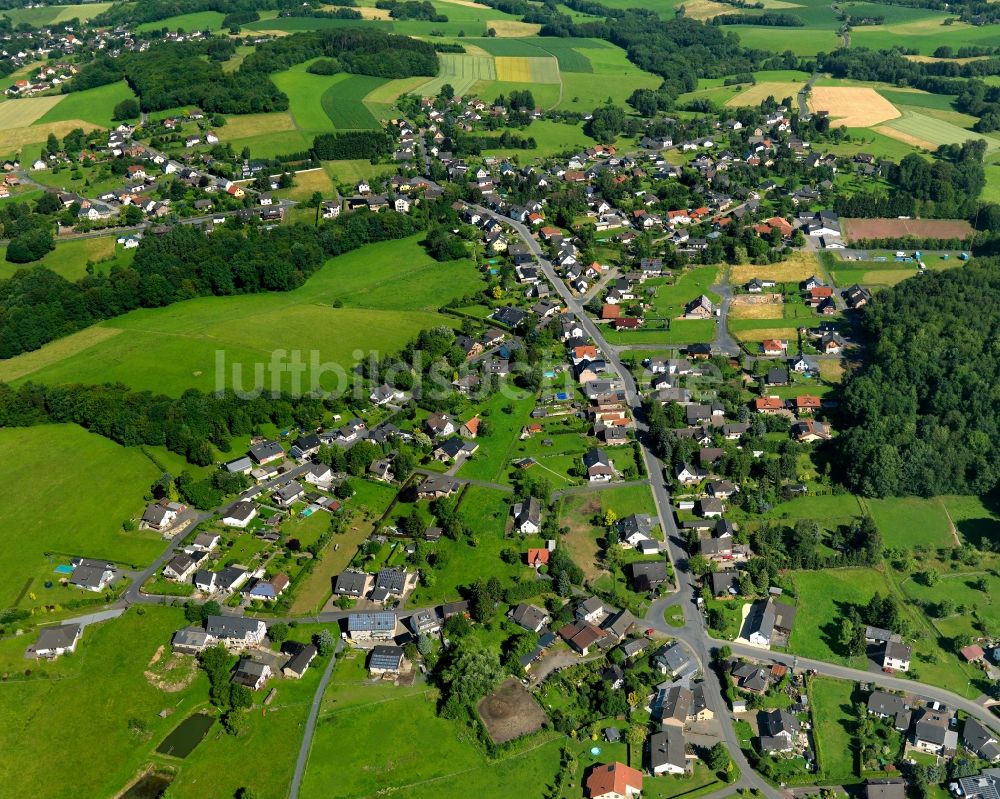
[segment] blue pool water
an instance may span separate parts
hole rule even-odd
[[[554,370],[548,370],[543,373],[545,378],[551,378],[555,377],[555,373]]]
[[[74,571],[74,567],[71,565],[60,565],[55,568],[55,572],[59,574],[70,574]]]
[[[569,394],[566,392],[557,392],[556,396],[558,400],[563,401],[569,399]]]

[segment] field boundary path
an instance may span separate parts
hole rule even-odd
[[[338,638],[338,644],[323,673],[312,702],[303,735],[289,792],[290,799],[297,799],[307,763],[311,747],[311,743],[324,693],[331,677],[337,658],[343,647],[343,640]]]

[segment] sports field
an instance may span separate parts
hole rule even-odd
[[[5,488],[0,494],[0,525],[5,543],[0,549],[0,567],[8,577],[0,588],[0,607],[11,607],[24,591],[24,606],[62,602],[82,596],[79,592],[58,587],[44,588],[45,581],[55,581],[54,567],[75,555],[106,558],[128,564],[147,565],[163,549],[159,535],[146,532],[123,532],[121,523],[143,511],[143,496],[151,483],[159,477],[161,471],[138,449],[127,449],[73,425],[47,425],[28,428],[0,428],[0,447],[18,456],[0,461],[0,479]],[[57,453],[72,453],[67,457],[57,458]]]
[[[217,386],[216,365],[226,363],[218,379],[232,384],[236,370],[243,385],[271,384],[269,364],[275,352],[297,350],[307,365],[315,353],[316,364],[338,364],[347,369],[356,362],[355,352],[389,352],[398,350],[421,329],[452,323],[452,319],[435,312],[447,299],[475,291],[483,285],[470,260],[441,264],[426,256],[416,237],[372,245],[332,260],[300,288],[290,292],[193,299],[159,309],[142,309],[98,325],[96,329],[117,329],[125,332],[92,342],[81,340],[82,348],[60,349],[61,340],[2,363],[1,376],[6,369],[25,378],[25,364],[35,367],[30,378],[49,383],[120,381],[128,385],[177,395],[190,386],[212,391]],[[337,382],[336,374],[309,368],[304,379],[312,385],[312,377],[329,389]],[[285,373],[277,381],[288,389],[290,377]],[[334,301],[342,301],[343,307],[333,307]],[[52,350],[64,356],[50,358]]]
[[[456,95],[464,95],[475,82],[482,80],[493,81],[497,80],[497,70],[493,56],[485,56],[464,54],[440,53],[439,58],[440,70],[438,76],[417,87],[416,92],[425,96],[437,95],[445,84],[450,84],[454,89]]]

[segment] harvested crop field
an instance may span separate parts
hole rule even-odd
[[[786,97],[795,97],[802,88],[803,83],[791,82],[761,82],[730,98],[725,104],[730,107],[741,106],[759,106],[762,101],[772,96],[779,102]]]
[[[0,129],[6,129],[23,127],[31,125],[64,99],[64,94],[44,97],[27,98],[0,102]]]
[[[17,150],[28,144],[45,141],[50,133],[61,139],[76,128],[81,128],[86,132],[94,130],[97,126],[90,122],[78,119],[19,127],[0,128],[0,152],[9,153]]]
[[[733,284],[741,285],[756,277],[782,282],[801,281],[818,272],[820,267],[815,255],[807,252],[798,252],[793,254],[784,262],[764,266],[752,265],[741,265],[732,267],[730,279]]]
[[[560,83],[558,61],[553,57],[496,57],[495,62],[497,80],[505,82],[534,83]]]
[[[783,318],[783,307],[781,294],[771,294],[753,295],[749,294],[734,297],[729,310],[729,319],[778,319]]]
[[[852,242],[864,240],[907,237],[948,239],[955,238],[964,239],[972,234],[971,224],[964,220],[920,219],[877,218],[842,218],[841,223],[845,238]]]
[[[494,30],[497,37],[507,38],[518,37],[536,36],[541,29],[541,25],[523,22],[518,20],[489,20],[486,27]]]
[[[810,108],[814,111],[827,111],[835,124],[850,127],[869,127],[901,116],[899,110],[872,88],[860,87],[840,87],[818,86],[813,88],[809,101]]]
[[[476,707],[494,743],[500,744],[541,730],[546,722],[546,715],[535,699],[518,680],[510,678],[491,694],[483,698]]]
[[[760,342],[769,339],[785,339],[795,335],[797,327],[794,320],[790,320],[789,325],[784,327],[763,328],[743,330],[733,330],[734,334],[738,340],[746,342],[750,341],[755,342]]]

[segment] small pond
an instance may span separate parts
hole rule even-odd
[[[166,737],[156,750],[158,753],[184,759],[189,755],[205,737],[215,721],[214,717],[204,713],[197,713],[185,719]]]

